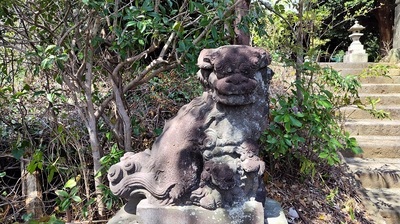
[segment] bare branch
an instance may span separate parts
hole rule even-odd
[[[57,45],[60,46],[61,46],[61,45],[64,41],[64,40],[68,35],[68,34],[76,28],[81,25],[85,22],[86,22],[87,17],[86,17],[80,21],[78,21],[80,22],[76,24],[67,30],[63,35],[57,42]]]

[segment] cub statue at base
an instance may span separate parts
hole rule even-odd
[[[202,50],[198,59],[199,72],[198,76],[205,88],[203,95],[194,99],[180,109],[176,117],[166,122],[164,129],[151,148],[139,153],[125,153],[120,162],[112,166],[108,172],[110,187],[113,193],[129,200],[139,196],[146,197],[151,204],[160,205],[197,205],[207,209],[213,209],[234,206],[250,200],[256,200],[262,202],[265,198],[265,190],[261,177],[264,173],[265,163],[258,157],[259,149],[257,142],[262,132],[266,128],[268,109],[268,87],[273,74],[272,70],[267,67],[271,62],[270,56],[264,49],[247,46],[229,45],[213,49],[206,49]]]

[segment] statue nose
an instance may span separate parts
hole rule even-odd
[[[235,85],[237,85],[248,82],[248,79],[239,73],[234,73],[234,74],[228,77],[227,76],[226,83],[227,83]]]

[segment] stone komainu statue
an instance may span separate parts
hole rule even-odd
[[[176,117],[166,122],[164,129],[151,148],[139,153],[128,152],[122,157],[120,162],[111,167],[107,174],[113,194],[129,199],[145,196],[151,204],[160,205],[197,205],[209,209],[233,206],[242,202],[255,199],[262,202],[266,196],[261,176],[265,168],[264,162],[258,157],[259,149],[257,142],[261,133],[266,127],[268,108],[268,88],[273,72],[267,67],[271,61],[269,54],[262,49],[245,46],[230,45],[214,49],[204,49],[200,54],[198,61],[199,70],[198,75],[205,88],[203,95],[195,99],[180,109]]]

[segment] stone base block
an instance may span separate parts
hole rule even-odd
[[[344,57],[344,58],[343,62],[348,63],[364,63],[368,62],[368,54],[364,53],[353,53],[349,54],[346,54]]]
[[[263,224],[286,224],[288,223],[279,204],[275,201],[267,198],[264,206],[264,208],[260,202],[252,201],[245,202],[243,206],[229,209],[220,208],[215,210],[209,210],[196,206],[156,206],[148,203],[146,199],[140,201],[138,205],[136,206],[128,202],[113,218],[109,220],[108,224],[123,224],[127,223],[131,224],[170,224],[174,223],[185,224]]]
[[[173,223],[186,224],[211,224],[209,223],[218,224],[260,224],[264,223],[264,210],[262,205],[260,202],[252,201],[246,202],[243,206],[226,209],[219,208],[215,210],[208,210],[198,206],[155,206],[148,203],[147,200],[142,200],[138,205],[137,210],[137,214],[143,220],[144,224],[169,224]]]

